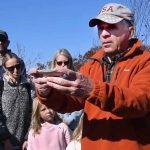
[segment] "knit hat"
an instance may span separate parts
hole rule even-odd
[[[99,21],[102,21],[110,24],[114,24],[119,22],[123,20],[123,19],[128,20],[133,26],[134,22],[134,15],[130,9],[125,6],[121,4],[113,3],[108,3],[110,4],[106,4],[102,9],[98,15],[99,16],[97,16],[89,21],[89,26],[92,27],[93,27],[99,23]]]
[[[8,40],[8,35],[5,31],[1,30],[0,31],[0,38],[5,38],[3,39]]]

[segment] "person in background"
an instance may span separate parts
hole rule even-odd
[[[32,119],[31,124],[31,128],[29,132],[28,139],[28,143],[27,150],[65,150],[67,145],[71,141],[72,135],[71,136],[71,131],[66,124],[64,124],[55,111],[54,111],[43,104],[42,105],[36,97],[33,101]]]
[[[62,48],[62,49],[57,50],[57,52],[55,53],[51,63],[51,68],[50,66],[51,69],[60,68],[65,67],[63,68],[68,68],[72,70],[76,70],[74,69],[73,60],[73,59],[71,55],[67,49]]]
[[[73,133],[73,137],[71,141],[68,145],[66,149],[67,150],[81,150],[81,141],[82,137],[83,123],[83,117],[84,113],[83,112],[80,118],[78,126],[76,127]]]
[[[51,70],[52,69],[58,69],[63,67],[66,68],[73,70],[75,70],[74,68],[72,56],[71,55],[67,49],[59,49],[55,54],[52,60]],[[77,126],[80,119],[80,117],[82,114],[83,110],[78,110],[80,111],[69,112],[71,113],[67,113],[61,114],[63,113],[58,113],[60,117],[61,119],[62,117],[63,122],[67,124],[72,131],[74,131],[74,130]]]
[[[28,80],[22,75],[21,74],[21,61],[19,57],[16,54],[12,53],[6,53],[2,61],[2,65],[3,65],[5,72],[3,78],[3,85],[1,84],[0,88],[2,92],[1,102],[2,106],[2,111],[4,115],[5,121],[6,119],[5,124],[8,130],[10,135],[8,138],[11,142],[13,146],[13,150],[21,150],[22,145],[24,141],[24,138],[29,128],[31,119],[32,104],[31,91],[30,83],[26,81]]]
[[[43,103],[57,111],[69,112],[77,110],[84,109],[83,125],[83,129],[81,143],[82,150],[100,150],[98,149],[107,150],[150,150],[150,52],[149,48],[142,44],[140,40],[134,37],[134,29],[135,25],[133,12],[129,8],[124,5],[116,3],[109,3],[103,7],[98,15],[89,21],[89,26],[92,27],[96,26],[98,30],[98,34],[102,45],[102,48],[96,52],[90,60],[81,67],[80,72],[75,72],[65,68],[58,69],[57,71],[65,74],[66,78],[64,79],[60,77],[40,77],[37,70],[32,70],[31,74],[37,73],[34,80],[37,91],[37,95],[41,103]]]
[[[13,52],[9,49],[8,48],[10,41],[8,37],[8,35],[5,31],[1,30],[0,31],[0,78],[3,78],[3,75],[5,71],[3,68],[2,63],[3,57],[4,59],[5,54]],[[21,74],[26,77],[26,68],[23,60],[21,59],[20,58],[21,62]]]

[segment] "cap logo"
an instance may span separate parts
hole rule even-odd
[[[100,13],[111,12],[113,12],[113,6],[107,6],[109,7],[104,7]]]
[[[114,24],[118,23],[124,19],[129,21],[132,24],[130,25],[134,25],[134,13],[127,7],[121,4],[115,3],[108,3],[110,4],[106,4],[101,10],[97,16],[90,20],[89,25],[91,27],[95,27],[93,26],[98,25],[99,21],[105,22],[109,24]]]

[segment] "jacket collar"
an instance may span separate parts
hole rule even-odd
[[[124,54],[123,58],[125,58],[133,54],[133,52],[134,54],[137,49],[138,48],[142,46],[142,42],[140,40],[136,39],[132,39],[131,41],[131,45],[132,45],[130,49],[125,53]],[[103,61],[101,60],[105,55],[105,53],[103,48],[99,49],[96,53],[96,54],[93,55],[92,59],[95,59],[99,61]]]
[[[4,75],[3,79],[9,83],[10,84],[14,86],[26,84],[28,83],[27,79],[23,76],[21,74],[20,79],[20,81],[18,82],[16,81],[15,83],[5,72]]]

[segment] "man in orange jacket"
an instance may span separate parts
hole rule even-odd
[[[115,3],[111,3],[104,6],[98,16],[90,20],[89,25],[90,27],[97,26],[100,40],[103,48],[96,52],[92,59],[88,62],[80,69],[80,73],[65,69],[56,70],[63,73],[64,73],[66,78],[58,77],[39,77],[34,80],[37,91],[37,95],[41,102],[61,113],[84,109],[83,128],[82,138],[81,142],[82,150],[92,150],[90,149],[99,150],[150,150],[150,53],[146,47],[137,39],[133,39],[134,29],[134,17],[132,12],[126,6]],[[36,76],[41,75],[37,70],[32,70],[31,74]]]

